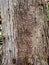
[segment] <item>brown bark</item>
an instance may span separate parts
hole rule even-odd
[[[5,1],[6,3],[4,3],[4,6],[2,5],[3,6],[2,11],[3,25],[3,35],[6,36],[5,39],[6,44],[4,44],[3,49],[5,56],[3,54],[3,62],[4,64],[2,65],[11,65],[17,61],[15,65],[48,65],[47,59],[49,55],[49,40],[48,42],[49,36],[49,31],[48,27],[49,28],[47,24],[48,24],[47,19],[45,13],[45,1],[41,0],[15,0],[11,1],[13,0],[8,0],[8,1]],[[10,57],[10,53],[12,50],[12,54]],[[16,58],[16,61],[15,58],[12,57],[14,57],[13,54],[14,54]],[[14,53],[14,46],[15,48],[15,55]],[[8,2],[9,1],[9,8],[8,7]],[[10,47],[10,50],[7,50],[7,48],[9,49]],[[2,3],[5,2],[2,0]],[[13,62],[13,63],[11,62],[12,60]],[[10,34],[9,36],[7,35]],[[8,54],[7,56],[5,55]],[[6,4],[6,8],[5,6]],[[12,33],[12,37],[11,35]],[[16,48],[15,46],[16,44]],[[17,52],[18,50],[18,54]],[[8,11],[9,10],[11,11]],[[8,61],[9,60],[11,61]]]
[[[47,54],[48,38],[47,29],[48,31],[47,20],[45,19],[46,17],[44,10],[45,11],[44,7],[45,9],[44,4],[44,2],[42,1],[33,1],[33,2],[30,0],[31,1],[27,0],[23,1],[21,0],[21,2],[19,2],[18,10],[16,7],[16,12],[14,13],[18,13],[16,15],[18,16],[15,18],[18,18],[17,22],[18,36],[18,63],[17,61],[18,65],[47,65],[47,59],[48,55]]]

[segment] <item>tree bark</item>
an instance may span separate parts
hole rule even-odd
[[[14,16],[13,18],[14,15],[13,4],[12,0],[4,0],[6,1],[2,0],[1,1],[2,5],[1,3],[2,7],[2,10],[1,8],[2,11],[1,10],[2,15],[2,25],[3,39],[3,65],[12,65],[13,64],[12,60],[15,59],[16,62],[17,58],[17,53],[18,49],[17,51],[17,44],[16,46],[17,42],[16,40],[15,40],[17,35],[16,31],[17,31],[15,27],[17,25],[13,24],[16,22],[12,20],[14,20]]]
[[[2,4],[2,12],[1,10],[2,14],[2,19],[3,33],[4,38],[3,39],[4,44],[3,45],[3,65],[10,65],[14,64],[12,62],[13,57],[15,61],[16,58],[16,64],[14,65],[48,65],[47,59],[49,55],[49,40],[48,42],[49,36],[49,32],[48,27],[49,29],[47,22],[47,18],[45,14],[45,1],[41,0],[36,1],[38,0],[4,0],[6,1],[2,0],[1,0]]]

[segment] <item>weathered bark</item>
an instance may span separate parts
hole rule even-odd
[[[3,65],[12,65],[13,64],[12,60],[14,59],[17,59],[17,44],[16,46],[17,42],[16,40],[15,40],[17,35],[16,31],[17,31],[15,27],[17,25],[13,24],[16,22],[12,20],[14,20],[13,16],[14,16],[13,4],[12,0],[1,0],[2,5],[1,3],[2,7],[2,10],[1,8],[2,11],[1,10],[2,17],[2,26],[3,30],[2,28],[3,36]],[[17,60],[15,60],[15,61],[16,61]]]
[[[14,56],[15,57],[17,61],[16,65],[48,65],[47,60],[47,59],[49,55],[48,52],[49,54],[49,43],[48,38],[49,40],[48,35],[49,37],[48,33],[49,33],[47,22],[47,19],[45,13],[45,1],[41,0],[5,0],[6,1],[2,0],[1,0],[2,2],[2,19],[3,17],[2,21],[3,29],[3,35],[4,37],[3,42],[4,40],[3,49],[3,65],[10,65],[12,64],[12,60]],[[18,55],[17,53],[18,50]],[[9,1],[9,3],[7,2]]]
[[[31,1],[33,0],[26,0],[24,1],[22,0],[17,3],[19,3],[18,8],[16,5],[16,12],[14,13],[18,13],[16,15],[18,16],[15,18],[19,19],[17,21],[18,37],[18,63],[17,61],[18,65],[47,65],[47,61],[48,53],[47,55],[48,41],[47,31],[48,29],[47,24],[47,20],[44,18],[46,18],[45,11],[44,7],[45,9],[44,4],[46,2],[44,2],[40,0],[39,1],[35,0]]]

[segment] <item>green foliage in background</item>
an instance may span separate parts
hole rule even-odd
[[[3,36],[1,34],[0,36],[0,40],[2,40]]]
[[[47,17],[49,20],[49,1],[46,5],[46,11]]]

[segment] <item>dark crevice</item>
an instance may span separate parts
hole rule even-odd
[[[49,55],[47,59],[48,65],[49,65]]]
[[[2,24],[1,20],[0,22],[0,26]]]
[[[2,55],[0,53],[0,65],[2,64]]]
[[[14,57],[12,60],[13,65],[14,64],[16,64],[16,59]]]
[[[48,27],[49,25],[49,21],[47,21]]]

